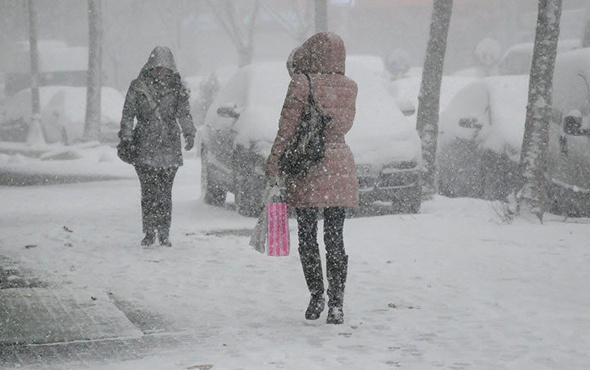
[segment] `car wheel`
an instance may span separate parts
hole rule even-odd
[[[208,161],[207,152],[204,147],[201,154],[201,160],[202,164],[201,169],[201,190],[203,195],[203,199],[206,204],[217,206],[222,206],[225,202],[227,191],[222,186],[222,185],[213,178],[211,169],[211,165]]]
[[[259,184],[256,180],[252,181],[248,176],[240,175],[238,179],[235,195],[235,201],[238,212],[240,214],[247,217],[258,217],[263,207],[263,195],[262,193],[264,188],[263,184]]]

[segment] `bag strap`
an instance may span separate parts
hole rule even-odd
[[[310,92],[309,97],[308,99],[311,105],[317,110],[321,112],[316,101],[314,96],[312,82],[311,78],[309,74],[305,74],[305,75],[307,78],[309,86]]]
[[[157,119],[163,122],[164,121],[161,114],[160,107],[159,103],[156,102],[153,97],[149,89],[149,88],[143,80],[139,80],[139,91],[140,91],[145,95],[147,100],[149,104],[153,111],[149,113],[155,113]]]

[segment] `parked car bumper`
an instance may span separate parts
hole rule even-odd
[[[562,181],[551,178],[552,179],[548,179],[547,188],[547,199],[549,203],[548,209],[551,213],[570,215],[568,216],[589,217],[590,215],[590,189],[568,184]]]
[[[359,194],[360,202],[366,204],[377,201],[390,202],[402,201],[403,202],[419,195],[421,187],[420,181],[421,177],[421,171],[419,166],[413,162],[404,162],[385,167],[378,174],[372,174],[367,170],[368,166],[361,165],[357,166],[357,176],[359,183]]]

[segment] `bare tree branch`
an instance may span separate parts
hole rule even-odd
[[[257,23],[258,17],[260,10],[260,1],[256,0],[254,6],[250,19],[250,23],[248,31],[248,38],[247,45],[250,50],[253,46],[255,27]]]
[[[232,27],[231,22],[227,20],[222,9],[219,9],[216,4],[213,0],[207,0],[207,2],[213,10],[217,18],[235,46],[239,50],[242,46],[242,41],[239,32],[235,32],[235,29]],[[226,1],[224,4],[228,4]]]
[[[264,10],[268,12],[270,16],[278,22],[292,38],[298,39],[300,34],[296,27],[291,25],[288,19],[287,19],[265,2],[262,2],[262,6]],[[298,19],[301,19],[298,14]]]
[[[219,1],[215,3],[211,0],[206,1],[212,9],[236,48],[238,52],[240,67],[249,64],[251,61],[253,52],[254,34],[260,8],[260,4],[259,0],[255,0],[253,9],[249,19],[248,29],[242,29],[241,23],[237,20],[237,12],[235,2],[227,0],[221,1],[221,7],[215,4],[220,4]]]
[[[313,4],[310,0],[294,1],[292,3],[292,10],[296,17],[295,22],[292,22],[287,18],[277,11],[266,1],[262,1],[262,6],[267,13],[280,24],[283,29],[292,37],[298,41],[302,42],[307,38],[310,31],[314,24],[313,19]]]

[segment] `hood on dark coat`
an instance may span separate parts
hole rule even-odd
[[[296,74],[345,74],[345,66],[346,52],[343,40],[337,34],[330,32],[321,32],[312,36],[304,42],[302,46],[297,49],[293,58],[293,64]]]
[[[171,51],[168,47],[156,46],[151,53],[147,62],[141,70],[140,75],[144,75],[150,70],[157,67],[162,67],[167,69],[171,71],[177,75],[179,74],[175,63],[173,55]]]

